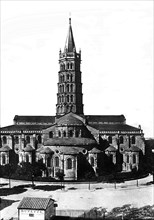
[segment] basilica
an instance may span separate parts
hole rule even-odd
[[[71,19],[69,19],[69,27],[64,50],[60,50],[59,55],[58,89],[57,94],[56,114],[53,116],[31,116],[15,115],[12,125],[0,128],[0,165],[17,162],[19,164],[22,162],[27,162],[32,163],[36,161],[42,161],[46,166],[48,171],[47,175],[55,178],[57,172],[62,171],[65,176],[65,180],[76,180],[80,178],[84,172],[91,169],[96,176],[104,170],[109,167],[116,167],[117,171],[122,172],[129,172],[139,169],[142,163],[142,158],[145,157],[145,146],[144,135],[140,125],[137,128],[126,124],[126,119],[124,115],[85,115],[84,110],[82,88],[82,75],[80,66],[81,62],[81,51],[77,52],[76,50],[71,23]]]

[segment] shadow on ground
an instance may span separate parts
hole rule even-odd
[[[38,186],[34,186],[33,189],[35,189],[47,191],[53,191],[64,188],[64,186],[58,185],[36,185]]]
[[[23,188],[18,187],[14,187],[12,188],[4,188],[0,189],[0,196],[6,196],[15,194],[19,194],[24,192],[28,190]]]
[[[8,185],[8,183],[2,183],[4,184],[0,184],[0,188],[1,187]]]
[[[12,200],[1,199],[0,202],[0,211],[9,206],[13,204],[12,203],[16,202],[18,201]]]

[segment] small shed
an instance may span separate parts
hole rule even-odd
[[[44,198],[28,197],[24,197],[21,201],[18,207],[18,220],[48,220],[53,216],[55,215],[55,209],[57,205],[55,203],[53,199],[49,198]]]

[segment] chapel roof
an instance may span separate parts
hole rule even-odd
[[[93,153],[100,153],[102,152],[98,149],[94,147],[95,148],[93,148],[88,152]]]
[[[7,152],[11,150],[11,148],[7,145],[4,146],[0,148],[0,152]]]
[[[23,151],[28,152],[34,151],[35,149],[29,144],[27,144],[25,148],[24,147]]]
[[[28,197],[24,197],[21,201],[17,208],[20,209],[29,209],[42,210],[46,210],[46,208],[47,208],[50,201],[52,200],[54,203],[54,200],[50,198],[44,198]]]
[[[131,146],[130,148],[125,151],[128,151],[137,152],[142,151],[136,146]]]
[[[41,154],[50,154],[55,153],[48,147],[42,149],[38,152]]]
[[[115,146],[110,145],[109,147],[105,149],[105,151],[114,152],[118,150],[114,147]]]

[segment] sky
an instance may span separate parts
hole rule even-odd
[[[59,65],[58,61],[59,57],[59,49],[63,51],[68,30],[69,16],[71,16],[73,32],[77,51],[81,50],[81,56],[82,60],[81,69],[82,73],[83,93],[84,114],[99,115],[116,115],[125,114],[127,124],[137,127],[140,124],[146,137],[154,137],[153,122],[153,31],[153,1],[1,1],[1,115],[1,126],[5,126],[13,124],[13,119],[15,115],[55,115],[56,111],[56,99]]]

